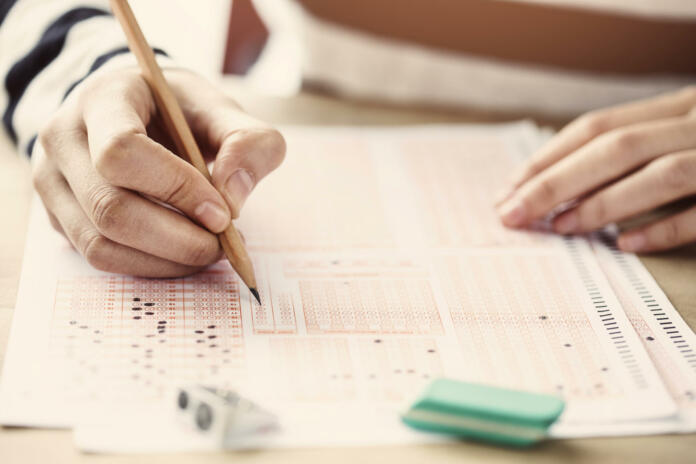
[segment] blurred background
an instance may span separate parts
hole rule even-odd
[[[649,96],[696,82],[696,0],[251,0],[207,0],[201,3],[184,0],[131,0],[150,42],[166,49],[177,61],[213,78],[235,76],[249,89],[265,95],[292,96],[302,91],[333,95],[349,99],[403,105],[452,108],[470,108],[520,114],[541,114],[567,118],[595,108]]]

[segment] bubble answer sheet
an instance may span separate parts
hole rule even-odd
[[[226,262],[221,262],[195,276],[157,281],[94,271],[49,224],[41,204],[34,202],[21,283],[0,388],[0,423],[11,425],[74,428],[78,447],[89,451],[134,452],[208,449],[212,445],[175,421],[175,388],[193,383],[234,389],[278,415],[281,429],[264,446],[308,446],[422,443],[444,439],[408,430],[398,416],[432,378],[443,377],[558,395],[566,401],[566,410],[550,432],[554,437],[568,437],[696,431],[696,338],[637,258],[614,248],[610,230],[593,237],[560,237],[543,231],[515,231],[501,227],[492,204],[508,173],[548,137],[534,125],[526,122],[491,126],[432,126],[397,128],[285,128],[288,152],[284,165],[257,186],[236,226],[244,232],[256,270],[262,304],[258,306]]]

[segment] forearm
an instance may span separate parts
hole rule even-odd
[[[639,16],[574,7],[554,6],[534,2],[475,0],[434,0],[422,1],[382,0],[355,0],[351,2],[327,2],[323,0],[298,0],[308,12],[325,21],[374,35],[445,51],[528,65],[548,67],[566,71],[599,72],[619,75],[684,74],[696,74],[696,53],[692,45],[696,39],[696,21],[684,18]]]

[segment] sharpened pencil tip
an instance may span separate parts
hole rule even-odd
[[[257,289],[253,288],[250,287],[249,289],[252,294],[255,298],[259,305],[261,305],[260,297],[258,292]]]

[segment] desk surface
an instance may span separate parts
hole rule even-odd
[[[689,435],[570,440],[549,442],[531,450],[519,451],[500,449],[472,443],[399,447],[384,447],[274,451],[235,453],[214,453],[202,455],[148,456],[148,462],[178,463],[196,460],[199,464],[229,461],[261,463],[283,461],[310,463],[331,462],[455,462],[459,464],[486,460],[491,463],[528,462],[540,463],[564,461],[570,463],[624,462],[665,464],[688,461],[696,456],[696,437]],[[481,113],[462,113],[433,110],[427,111],[409,108],[389,108],[353,102],[343,102],[324,97],[305,95],[288,99],[261,98],[242,91],[235,82],[226,82],[229,89],[250,113],[275,124],[407,124],[444,122],[501,121],[507,119],[500,116]],[[31,194],[30,170],[28,164],[16,155],[3,138],[0,144],[0,207],[5,219],[0,246],[0,362],[4,357],[19,280]],[[70,432],[62,430],[40,430],[1,428],[0,433],[0,463],[41,463],[49,461],[53,463],[98,461],[102,463],[139,462],[144,458],[135,456],[94,456],[81,454],[74,449]],[[643,257],[643,261],[692,329],[696,326],[696,246],[689,249]],[[547,121],[543,124],[559,125],[562,121]]]

